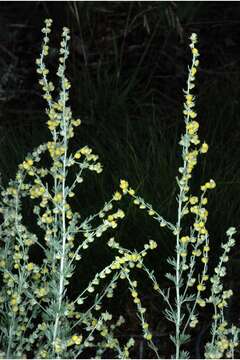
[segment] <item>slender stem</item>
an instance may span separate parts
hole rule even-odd
[[[176,359],[179,359],[180,351],[180,334],[181,316],[181,312],[180,291],[180,261],[181,261],[180,257],[180,253],[179,249],[180,245],[180,228],[181,224],[182,208],[182,199],[183,191],[181,187],[179,198],[178,211],[178,217],[177,224],[176,229],[177,227],[176,244],[176,250],[177,254],[176,263],[176,300],[177,312],[175,332],[176,332],[175,336],[176,344]]]
[[[215,303],[214,306],[214,315],[215,315],[214,319],[214,323],[212,327],[212,337],[211,344],[212,348],[214,346],[215,336],[216,336],[217,324],[218,320],[217,319],[217,308]]]
[[[64,82],[66,77],[62,76],[63,103],[62,118],[63,122],[64,142],[64,147],[63,168],[62,191],[61,214],[62,222],[61,226],[62,238],[62,247],[61,251],[60,270],[59,286],[58,295],[58,308],[55,319],[53,337],[53,347],[54,347],[56,339],[58,335],[59,329],[59,325],[61,314],[61,308],[63,299],[64,287],[64,277],[65,259],[67,231],[66,230],[66,206],[65,208],[66,196],[65,190],[66,182],[66,172],[67,150],[67,134],[66,111],[66,94]],[[63,65],[65,69],[65,62],[66,58],[64,58],[64,63]],[[66,44],[65,49],[66,51]],[[59,359],[59,353],[58,356]]]
[[[176,228],[176,267],[175,271],[176,277],[176,316],[175,337],[176,359],[179,359],[180,355],[180,348],[181,344],[180,339],[181,316],[182,304],[184,299],[181,300],[180,287],[181,280],[182,276],[181,265],[180,242],[181,222],[183,215],[183,200],[185,196],[186,191],[183,185],[180,185],[180,189],[178,201],[178,212]],[[187,173],[187,161],[185,155],[189,153],[190,141],[183,146],[182,155],[184,160],[183,169],[183,175]],[[191,72],[195,62],[195,56],[193,56],[192,63],[189,73],[187,84],[187,89],[186,94],[190,93],[191,76]],[[189,121],[189,113],[185,119],[185,124],[187,125]]]
[[[66,165],[66,126],[64,126],[65,128],[64,133],[65,131],[64,143],[65,151],[64,156],[63,167],[63,171],[62,192],[62,243],[62,248],[60,264],[60,277],[59,281],[58,302],[58,311],[56,315],[54,329],[54,335],[53,340],[55,341],[57,336],[59,323],[61,307],[63,298],[64,284],[64,273],[65,261],[66,239],[66,220],[65,211],[66,213],[65,204],[65,187]],[[64,123],[65,125],[65,120]]]
[[[15,319],[15,314],[14,316],[11,320],[10,328],[9,329],[8,344],[6,358],[8,358],[6,359],[11,358],[11,352],[12,342],[12,338],[13,332],[12,334],[14,321]]]

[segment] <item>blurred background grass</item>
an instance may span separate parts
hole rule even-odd
[[[0,2],[0,170],[4,184],[14,175],[18,163],[22,161],[28,151],[47,140],[48,131],[45,125],[46,118],[35,71],[35,59],[39,53],[41,42],[40,30],[46,17],[53,18],[54,24],[49,62],[50,69],[54,69],[62,25],[70,27],[72,35],[71,44],[71,54],[68,66],[69,77],[72,84],[71,101],[74,114],[82,119],[83,124],[76,135],[75,144],[90,145],[100,156],[105,170],[102,176],[90,177],[88,184],[80,194],[78,206],[87,214],[99,209],[118,185],[120,177],[128,179],[129,183],[168,219],[175,221],[176,213],[176,187],[175,178],[180,161],[179,137],[184,127],[182,112],[183,95],[182,90],[185,86],[190,55],[188,47],[188,38],[193,31],[199,35],[200,68],[196,89],[201,138],[210,144],[209,154],[199,163],[193,184],[194,188],[210,178],[216,179],[217,187],[210,195],[208,225],[211,232],[211,242],[214,250],[211,261],[216,262],[220,242],[224,239],[224,233],[229,226],[239,226],[240,202],[240,146],[239,95],[240,59],[239,44],[240,4],[235,2],[54,2]],[[151,258],[151,265],[156,265],[159,272],[164,275],[166,268],[166,257],[173,254],[173,247],[167,232],[159,233],[159,227],[126,202],[125,207],[130,219],[123,221],[118,234],[121,243],[132,248],[142,246],[149,237],[159,242],[159,253]],[[239,289],[239,251],[237,245],[229,264],[229,275],[225,285]],[[95,255],[96,263],[111,256],[100,244]],[[153,319],[157,313],[160,319],[159,303],[151,296]],[[233,300],[229,317],[235,318],[235,304],[240,300],[237,295]],[[199,355],[200,345],[194,348],[193,357]],[[156,333],[159,334],[159,322],[155,320]],[[208,324],[207,313],[203,321]],[[161,330],[166,328],[160,320]]]

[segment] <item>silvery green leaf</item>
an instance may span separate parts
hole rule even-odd
[[[168,273],[166,274],[165,275],[166,279],[167,278],[175,284],[176,284],[176,277],[173,275],[169,273]]]
[[[183,344],[189,341],[190,339],[190,335],[186,334],[180,334],[179,339],[181,344]]]
[[[176,340],[174,336],[170,335],[170,340],[174,343],[172,344],[176,345]]]
[[[171,322],[176,323],[176,314],[171,311],[172,310],[167,309],[166,308],[163,312],[166,319],[170,321]]]
[[[186,295],[183,301],[184,302],[190,302],[195,301],[196,297],[196,295],[195,294],[191,294],[187,296]]]
[[[186,351],[182,350],[181,352],[180,350],[180,357],[179,355],[180,359],[189,359],[189,353]]]
[[[169,258],[171,257],[167,258],[167,263],[175,268],[176,268],[176,259],[174,258]]]
[[[237,232],[235,227],[230,227],[226,232],[227,236],[231,236],[235,234]]]

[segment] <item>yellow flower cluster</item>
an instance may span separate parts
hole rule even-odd
[[[80,345],[82,341],[83,338],[82,335],[78,335],[77,334],[73,335],[69,340],[68,339],[67,346],[77,345]]]
[[[33,164],[33,160],[31,159],[26,159],[22,164],[22,168],[26,170],[30,169],[31,168]]]
[[[20,267],[21,260],[23,259],[23,255],[21,251],[19,246],[17,245],[15,245],[15,253],[13,254],[13,258],[15,262],[14,264],[14,268],[17,269]]]
[[[77,120],[72,119],[71,122],[72,125],[76,127],[80,126],[81,124],[81,120],[79,119],[75,119]]]
[[[89,158],[89,157],[92,153],[92,149],[87,146],[84,146],[84,147],[77,151],[74,156],[76,160],[77,159],[80,159],[81,155],[85,155],[86,156],[88,160],[97,160],[99,156],[95,155],[94,156]]]
[[[29,193],[30,193],[31,200],[32,199],[36,199],[34,198],[42,197],[45,193],[45,188],[42,186],[38,184],[31,186]]]
[[[198,197],[194,196],[193,196],[189,198],[189,203],[192,205],[194,205],[198,203]]]
[[[61,192],[60,192],[56,194],[53,199],[54,201],[54,202],[58,204],[62,202],[63,198],[63,196]]]
[[[46,287],[42,287],[40,288],[35,290],[35,293],[37,297],[41,298],[45,297],[48,293],[48,289]]]
[[[52,102],[49,110],[47,110],[47,114],[49,118],[49,119],[47,122],[48,127],[50,131],[55,131],[60,124],[61,118],[62,105],[60,101],[56,102]],[[47,85],[49,86],[45,87],[43,85],[43,91],[47,91],[49,93],[53,91],[55,87]],[[50,84],[49,81],[48,84]],[[41,85],[41,80],[40,83]]]
[[[16,292],[12,294],[10,302],[11,308],[14,313],[18,312],[19,306],[19,305],[21,302],[21,298],[18,293],[17,294]]]
[[[40,58],[36,60],[37,67],[37,71],[41,76],[42,74],[42,78],[39,82],[42,87],[44,94],[43,96],[50,104],[52,100],[52,96],[51,93],[54,89],[54,87],[52,83],[47,81],[47,76],[49,72],[49,71],[46,67],[43,61],[44,57],[48,55],[49,48],[48,45],[49,39],[49,35],[51,31],[51,27],[52,23],[51,19],[47,19],[45,22],[45,26],[42,30],[42,31],[45,35],[43,41],[44,39],[41,56]]]
[[[147,323],[143,317],[144,312],[145,314],[146,309],[142,306],[138,291],[137,290],[137,285],[138,285],[137,281],[131,281],[128,275],[127,278],[130,284],[130,290],[133,301],[137,306],[142,325],[143,332],[143,336],[146,340],[151,341],[152,339],[152,335],[150,331],[149,330],[149,326],[148,321]]]
[[[38,357],[41,358],[45,359],[49,357],[49,355],[47,351],[45,350],[41,350],[39,353]]]
[[[187,85],[187,90],[185,93],[185,98],[184,109],[183,114],[185,115],[186,133],[181,139],[180,144],[184,147],[183,158],[185,162],[184,167],[179,169],[182,174],[182,180],[181,178],[180,183],[185,190],[185,194],[189,191],[188,181],[191,177],[192,172],[197,163],[197,157],[199,153],[206,153],[208,149],[208,145],[204,142],[199,149],[190,150],[191,143],[197,146],[200,142],[198,135],[199,123],[196,119],[198,114],[194,110],[195,104],[195,100],[194,96],[190,92],[195,86],[194,82],[195,78],[198,68],[199,64],[199,60],[197,59],[199,55],[198,51],[195,46],[197,42],[197,35],[192,33],[190,47],[192,51],[193,56],[192,65],[190,69]],[[184,196],[183,199],[187,201],[187,196]]]
[[[31,271],[35,268],[35,264],[33,262],[29,262],[31,263],[28,263],[26,267],[29,272]]]
[[[49,152],[53,160],[54,159],[55,159],[63,155],[65,151],[64,145],[63,147],[61,144],[57,144],[56,142],[52,141],[53,142],[48,142],[48,144],[47,144]]]
[[[129,195],[134,196],[135,192],[132,188],[129,188],[129,184],[128,181],[122,179],[121,181],[120,179],[120,187],[124,195],[128,193]]]
[[[198,323],[198,319],[197,319],[196,315],[192,315],[190,320],[191,320],[189,325],[191,328],[195,328]]]
[[[54,349],[57,354],[60,354],[63,350],[63,345],[61,339],[58,337],[57,337],[53,344],[54,345]]]
[[[206,191],[208,189],[214,189],[216,186],[216,184],[214,180],[212,179],[211,179],[203,185],[201,186],[201,190],[204,191]]]
[[[127,181],[125,180],[121,180],[120,183],[120,187],[125,195],[126,192],[127,193],[129,185]]]
[[[122,278],[125,278],[128,271],[127,265],[131,268],[135,267],[142,268],[142,263],[143,257],[145,257],[148,249],[152,250],[157,247],[157,243],[150,239],[149,243],[144,245],[144,250],[140,252],[126,253],[121,257],[120,256],[116,256],[115,260],[108,266],[95,276],[94,280],[90,283],[87,289],[88,293],[93,293],[95,290],[95,286],[99,285],[100,279],[103,279],[113,271],[115,270],[122,269]],[[110,247],[118,249],[120,253],[125,252],[112,237],[108,243]],[[112,297],[111,296],[111,288],[109,292],[110,294],[108,297]],[[112,288],[116,287],[113,284]]]
[[[217,342],[217,345],[220,351],[223,352],[228,349],[229,345],[229,341],[228,341],[227,337],[222,337],[222,339]]]
[[[113,197],[113,200],[118,201],[122,199],[122,194],[120,192],[116,191]]]
[[[142,259],[142,258],[141,254],[137,253],[135,254],[126,254],[122,257],[116,256],[115,261],[112,263],[111,268],[113,270],[120,269],[122,265],[128,262],[135,263],[136,263]]]
[[[180,238],[180,242],[185,245],[186,243],[187,245],[190,240],[190,237],[188,236],[183,236]]]
[[[51,210],[47,210],[44,214],[43,212],[42,218],[41,216],[42,223],[51,224],[53,221],[54,220],[52,214]]]
[[[2,258],[0,258],[0,268],[4,268],[6,265],[6,261]]]
[[[18,166],[20,170],[26,171],[30,176],[34,176],[35,172],[35,168],[33,166],[34,162],[32,158],[26,158],[23,162],[23,163]]]
[[[199,128],[199,123],[196,121],[190,121],[192,122],[188,122],[186,126],[187,133],[190,135],[195,135],[197,132]],[[184,114],[188,116],[189,116],[190,113],[191,115],[191,112],[185,111]]]
[[[197,289],[200,293],[201,292],[206,290],[206,286],[203,284],[201,283],[197,285]]]
[[[8,195],[12,195],[13,197],[17,195],[17,189],[13,187],[8,187],[6,190],[6,194]],[[2,210],[1,211],[2,213]]]
[[[85,157],[85,165],[87,161],[87,166],[85,166],[89,168],[89,170],[94,171],[98,173],[101,173],[103,169],[102,170],[102,165],[100,162],[91,164],[89,163],[90,161],[95,162],[99,159],[98,155],[92,154],[92,149],[87,146],[84,146],[84,147],[80,149],[75,153],[74,158],[75,160],[79,160],[83,154]]]
[[[117,226],[117,221],[116,221],[118,218],[123,219],[125,216],[125,214],[123,210],[119,209],[114,213],[109,215],[108,214],[107,220],[110,224],[112,228],[116,228]]]
[[[47,121],[48,127],[52,132],[54,130],[59,126],[60,122],[61,121],[55,120],[49,120]]]
[[[201,147],[200,150],[201,153],[206,153],[208,150],[208,144],[205,142],[204,142]]]
[[[188,152],[189,153],[185,156],[185,160],[187,161],[187,173],[190,174],[197,163],[197,159],[198,151],[196,150],[195,150]]]

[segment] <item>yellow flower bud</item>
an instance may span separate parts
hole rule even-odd
[[[204,142],[201,147],[200,150],[201,153],[207,153],[208,149],[208,144],[205,142]]]

